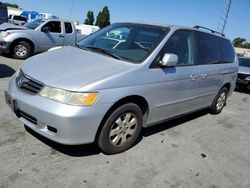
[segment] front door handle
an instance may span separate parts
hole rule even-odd
[[[197,76],[198,78],[197,74],[192,74],[191,76],[190,74],[190,79],[194,81],[195,80],[197,80]]]
[[[60,38],[64,38],[64,35],[59,35]]]

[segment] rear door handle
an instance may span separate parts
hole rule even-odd
[[[195,80],[197,80],[197,76],[198,78],[197,74],[192,74],[191,76],[190,74],[190,79],[194,81]]]

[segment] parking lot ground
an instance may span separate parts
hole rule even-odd
[[[143,137],[135,147],[123,153],[115,155],[103,155],[93,144],[78,146],[65,146],[54,143],[37,135],[33,132],[27,129],[13,117],[10,110],[5,104],[3,92],[7,87],[10,76],[23,62],[0,56],[0,188],[11,187],[89,187],[145,187],[194,188],[198,187],[217,188],[250,188],[250,97],[249,92],[234,92],[228,101],[222,113],[218,115],[211,115],[205,110],[143,130]]]

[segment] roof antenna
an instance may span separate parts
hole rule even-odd
[[[74,0],[72,0],[71,3],[71,5],[69,15],[69,19],[71,19],[73,7],[74,5]]]
[[[72,0],[71,3],[71,5],[69,15],[69,20],[71,20],[72,12],[74,4],[74,0]],[[65,43],[65,36],[63,40],[62,47],[63,47]]]
[[[225,34],[225,29],[227,22],[229,14],[230,8],[231,8],[232,0],[227,0],[226,3],[225,7],[224,8],[223,13],[221,17],[221,19],[218,26],[218,30],[221,30],[221,33],[224,34]]]

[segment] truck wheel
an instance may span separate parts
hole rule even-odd
[[[225,87],[223,88],[222,88],[216,96],[210,108],[212,114],[219,114],[222,110],[226,104],[227,97],[228,91],[226,87]]]
[[[29,57],[30,55],[31,57],[32,51],[31,45],[28,42],[24,41],[20,41],[13,45],[12,50],[12,57],[16,59],[25,59]]]
[[[143,120],[143,115],[141,110],[137,105],[132,103],[128,103],[123,105],[119,107],[110,114],[110,115],[103,126],[98,138],[97,143],[99,147],[104,153],[109,154],[114,154],[122,152],[128,149],[134,145],[138,138],[140,134],[142,128]]]

